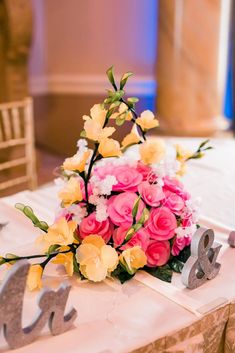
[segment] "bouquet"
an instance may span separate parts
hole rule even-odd
[[[139,99],[135,97],[125,98],[124,88],[132,72],[127,72],[122,76],[118,86],[111,67],[106,73],[112,86],[103,102],[92,107],[89,116],[83,116],[84,127],[77,145],[79,150],[73,157],[66,158],[61,168],[60,189],[58,196],[60,200],[60,208],[52,225],[39,220],[29,206],[16,203],[16,208],[22,211],[33,222],[34,226],[41,229],[42,234],[38,240],[43,246],[45,250],[43,254],[26,256],[27,259],[36,258],[43,259],[31,266],[27,282],[31,290],[42,286],[41,280],[44,269],[49,262],[63,265],[68,275],[77,275],[81,278],[96,282],[101,281],[108,277],[117,277],[122,283],[134,276],[137,270],[142,269],[161,279],[170,282],[173,271],[181,272],[184,264],[190,254],[190,244],[192,236],[197,227],[198,202],[192,198],[179,179],[185,171],[185,163],[191,159],[201,158],[206,150],[211,148],[205,140],[195,152],[190,152],[177,145],[174,155],[167,156],[166,147],[162,139],[154,137],[146,137],[149,130],[157,127],[160,123],[151,111],[145,110],[139,116],[134,108]],[[124,125],[132,125],[131,130],[120,143],[112,137],[116,129]],[[1,257],[0,264],[9,263],[11,264],[23,258],[12,254]]]

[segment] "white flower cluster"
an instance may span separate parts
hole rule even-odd
[[[76,152],[79,154],[83,154],[87,149],[87,143],[86,139],[79,139],[77,142],[78,151]]]
[[[73,204],[66,209],[68,213],[72,213],[73,215],[73,220],[79,225],[83,219],[83,218],[87,216],[87,212],[86,207],[80,207],[82,206],[75,204]]]
[[[104,221],[108,218],[107,209],[107,200],[105,197],[96,195],[91,195],[89,198],[89,202],[94,205],[96,206],[96,220],[100,222]]]
[[[94,195],[105,195],[109,196],[111,193],[113,185],[115,185],[117,184],[117,180],[115,176],[111,175],[107,175],[104,179],[100,179],[100,178],[94,175],[93,175],[90,180],[90,181],[92,185],[92,191]]]
[[[178,238],[179,238],[187,236],[192,236],[193,234],[196,230],[196,224],[194,224],[188,227],[180,227],[176,228],[176,231],[175,231]]]
[[[152,165],[152,168],[155,174],[159,176],[161,178],[166,177],[164,176],[174,177],[177,171],[179,170],[180,164],[176,159],[171,156],[168,156],[168,157],[161,161],[160,163]]]
[[[108,216],[107,211],[107,199],[103,196],[109,196],[111,193],[113,185],[117,184],[117,180],[115,176],[111,175],[107,175],[104,179],[101,179],[97,176],[93,175],[90,180],[92,187],[92,193],[94,194],[89,197],[89,202],[96,206],[96,217],[97,221],[102,221],[106,220]]]
[[[184,218],[188,218],[186,217],[190,216],[193,222],[196,223],[198,222],[199,215],[201,204],[201,198],[199,197],[195,198],[191,198],[184,203],[186,204],[182,212],[182,217]]]

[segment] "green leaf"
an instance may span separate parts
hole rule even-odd
[[[117,90],[113,96],[108,99],[112,100],[110,102],[112,103],[116,101],[118,101],[124,96],[125,92],[122,90]]]
[[[4,258],[0,257],[0,266],[6,262]]]
[[[173,257],[171,261],[170,260],[169,265],[174,272],[181,273],[183,269],[184,265],[182,262],[177,259],[178,258]]]
[[[118,115],[115,120],[117,126],[122,126],[125,122],[125,114],[120,114],[122,115]]]
[[[116,106],[113,106],[113,107],[109,109],[106,115],[107,120],[109,117],[110,119],[110,117],[114,112],[116,108]]]
[[[6,259],[16,259],[20,257],[12,253],[7,253],[5,256]],[[14,260],[7,263],[13,264],[18,260]]]
[[[125,85],[130,76],[134,75],[133,74],[132,72],[126,72],[121,78],[120,85],[120,89],[124,89],[123,88]]]
[[[142,225],[148,220],[149,216],[149,210],[146,208],[144,208],[141,216],[138,222],[139,223],[143,224]]]
[[[178,256],[176,256],[176,260],[177,259],[182,262],[185,263],[187,261],[191,254],[190,245],[187,246],[180,252]]]
[[[208,143],[209,143],[210,140],[208,139],[204,141],[199,145],[198,151],[199,150],[203,147]]]
[[[126,99],[128,100],[127,101],[131,103],[136,103],[140,100],[136,97],[130,97]]]
[[[111,98],[108,98],[104,99],[104,104],[108,104],[111,103]]]
[[[107,88],[108,97],[113,97],[113,96],[115,93],[115,91],[108,89]]]
[[[86,131],[84,130],[82,130],[80,134],[80,137],[86,138]]]
[[[163,281],[170,283],[172,279],[173,271],[168,264],[160,267],[151,268],[146,266],[145,265],[144,270],[153,276]]]
[[[115,87],[115,81],[113,71],[113,66],[111,66],[106,72],[106,74],[109,80],[113,87],[114,85]]]
[[[50,254],[55,252],[60,246],[61,245],[55,244],[53,245],[51,245],[48,249],[46,253],[46,254],[50,255]]]
[[[49,227],[47,223],[43,221],[40,221],[36,216],[33,211],[31,207],[23,205],[24,204],[18,203],[16,205],[15,203],[15,208],[16,208],[25,214],[25,216],[31,220],[35,227],[37,227],[45,232],[47,232],[47,231]]]
[[[74,272],[80,274],[81,275],[79,268],[79,266],[76,260],[76,258],[74,254],[73,256],[73,266]]]
[[[141,196],[138,196],[137,200],[135,201],[134,206],[132,210],[132,214],[133,218],[136,218],[138,210],[139,205],[141,198]]]
[[[121,283],[122,284],[127,281],[131,279],[134,275],[135,274],[130,274],[119,264],[115,270],[111,273],[112,276],[118,278]]]

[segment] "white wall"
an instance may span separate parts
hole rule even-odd
[[[149,94],[153,93],[155,83],[154,79],[156,48],[156,26],[157,11],[156,0],[37,0],[33,0],[35,15],[35,36],[30,65],[32,91],[39,93],[47,90],[57,93],[98,93],[104,86],[106,69],[113,64],[117,72],[120,73],[131,70],[137,75],[130,90],[138,94],[144,93]]]

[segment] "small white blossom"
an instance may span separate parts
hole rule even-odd
[[[87,143],[86,139],[79,139],[77,142],[77,146],[79,151],[84,152],[87,148]]]
[[[193,222],[195,223],[198,221],[200,210],[201,202],[201,198],[199,197],[195,198],[192,198],[188,200],[185,202],[185,206],[183,210],[182,211],[182,217],[184,218],[191,217]]]
[[[107,199],[102,196],[95,195],[91,195],[89,198],[89,202],[94,205],[96,206],[96,220],[100,222],[101,222],[107,219],[108,218],[107,209]]]
[[[188,227],[180,227],[176,228],[175,232],[176,232],[177,237],[180,238],[187,236],[192,236],[193,234],[196,230],[196,225],[194,224]]]
[[[117,180],[115,176],[111,175],[107,175],[104,179],[100,179],[95,175],[93,175],[90,180],[90,181],[92,184],[92,190],[94,195],[110,195],[112,190],[113,185],[115,185],[117,184]]]
[[[107,207],[107,201],[104,197],[100,197],[98,202],[96,206],[96,217],[97,221],[101,222],[106,220],[108,218]]]
[[[83,219],[83,218],[87,216],[87,211],[85,207],[81,207],[80,205],[77,205],[73,204],[67,208],[68,213],[72,213],[73,215],[73,220],[79,225]]]

